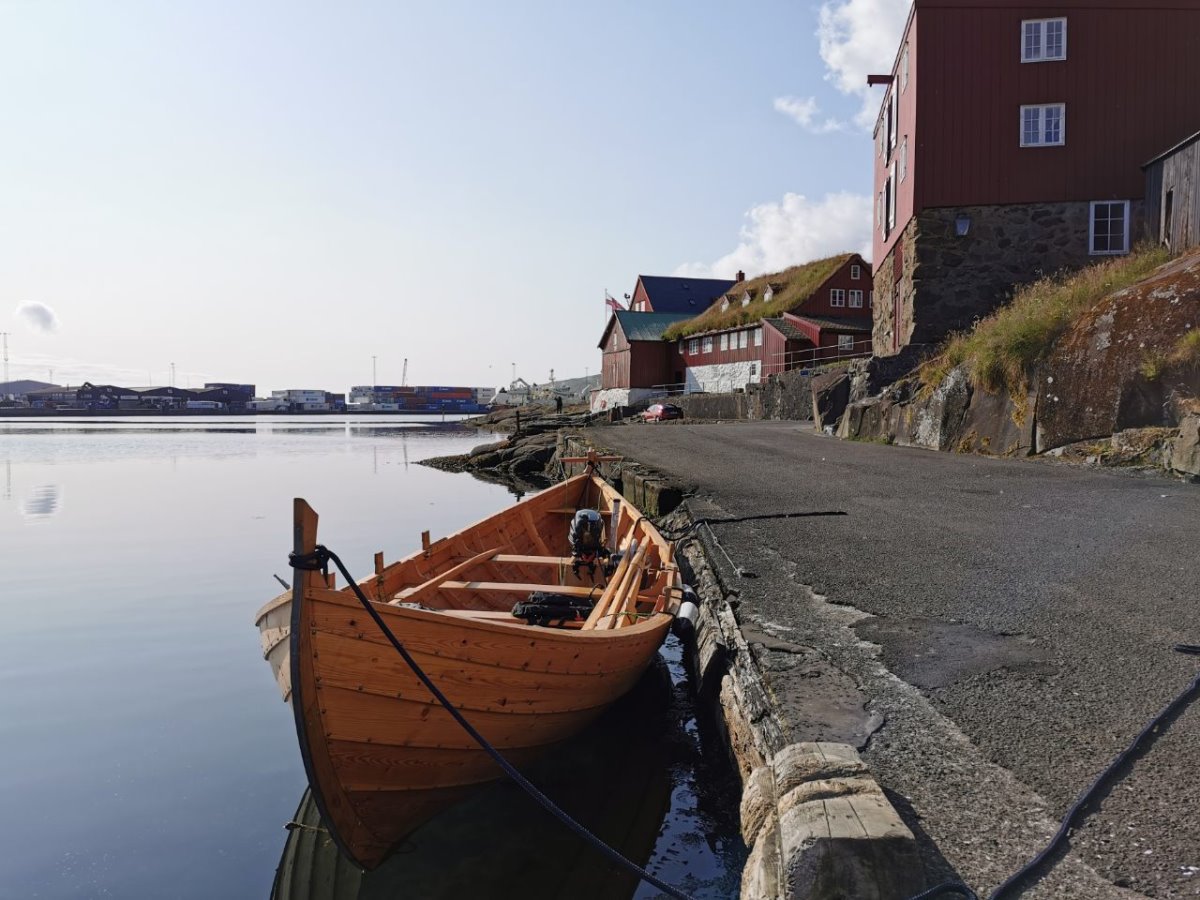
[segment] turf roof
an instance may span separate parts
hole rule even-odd
[[[817,289],[841,266],[853,257],[853,253],[844,253],[792,267],[782,272],[768,274],[736,284],[725,294],[720,297],[702,314],[669,327],[662,336],[669,340],[700,333],[734,328],[793,310],[813,296]],[[772,299],[766,303],[761,299],[768,283],[777,287]],[[752,298],[747,306],[741,306],[742,296],[749,290]],[[722,312],[721,304],[725,296],[730,298],[729,308]]]

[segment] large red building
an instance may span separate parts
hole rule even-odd
[[[963,329],[1007,299],[1014,287],[1055,271],[1080,267],[1105,256],[1126,253],[1142,234],[1144,183],[1142,164],[1195,131],[1200,114],[1200,0],[1022,0],[915,0],[891,73],[868,78],[886,88],[875,133],[875,206],[873,256],[875,263],[874,350],[888,355],[908,344],[936,342],[952,330]]]

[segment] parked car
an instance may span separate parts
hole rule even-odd
[[[683,417],[683,411],[680,407],[669,404],[653,404],[642,414],[644,420],[648,422],[675,419],[679,419]]]

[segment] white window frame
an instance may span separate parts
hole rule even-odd
[[[698,355],[700,342],[699,339],[694,338],[689,340],[688,347],[688,355],[693,356]]]
[[[1130,220],[1130,200],[1108,200],[1106,201],[1092,201],[1089,206],[1089,233],[1088,238],[1089,254],[1095,256],[1111,256],[1124,255],[1129,252]],[[1123,205],[1123,224],[1122,247],[1118,249],[1095,250],[1095,240],[1096,208],[1102,205]]]
[[[719,349],[722,351],[727,351],[729,348],[729,333],[722,333],[720,336],[719,345]]]
[[[1034,63],[1064,61],[1067,57],[1067,17],[1051,17],[1053,18],[1022,20],[1019,36],[1020,44],[1020,58],[1022,63]],[[1062,31],[1062,41],[1061,54],[1053,56],[1046,55],[1046,37],[1049,25],[1061,23]],[[1036,35],[1036,46],[1031,49],[1027,41],[1028,32],[1031,27]]]
[[[737,333],[738,345],[738,349],[746,349],[748,346],[748,330],[742,330]]]
[[[702,340],[701,351],[705,354],[711,353],[713,350],[713,340],[712,336],[705,336]]]
[[[753,330],[754,338],[753,343],[755,347],[762,346],[763,340],[763,329],[759,327]]]
[[[859,280],[861,277],[861,266],[856,264],[850,266],[850,276],[852,280]]]
[[[893,159],[890,169],[888,182],[890,186],[888,199],[887,220],[887,230],[889,234],[894,229],[896,222],[897,191],[896,170],[896,163]]]
[[[867,304],[868,308],[873,308],[873,290],[868,291],[867,298]]]
[[[901,63],[901,92],[907,89],[909,78],[909,44],[906,42],[902,52]]]
[[[853,335],[838,334],[838,347],[839,351],[844,350],[853,350],[854,344],[855,343]]]
[[[846,307],[846,293],[845,289],[839,288],[830,288],[829,306],[834,307]]]
[[[889,153],[895,150],[897,144],[898,124],[898,99],[899,91],[893,86],[890,96],[890,100],[888,147]]]
[[[905,135],[901,142],[899,157],[899,181],[902,182],[905,180],[907,168],[907,135]]]
[[[1061,146],[1065,145],[1066,140],[1066,103],[1057,103],[1022,105],[1019,111],[1019,139],[1021,148]],[[1059,113],[1059,140],[1053,142],[1045,140],[1045,129],[1046,111],[1050,109],[1057,109]],[[1031,142],[1026,140],[1025,124],[1027,110],[1037,110],[1037,140]]]
[[[848,304],[850,308],[863,308],[863,291],[860,289],[851,289],[849,292]]]

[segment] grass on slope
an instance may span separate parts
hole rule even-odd
[[[965,364],[972,383],[994,393],[1005,389],[1013,396],[1024,395],[1033,370],[1048,354],[1056,339],[1079,317],[1104,297],[1144,278],[1169,259],[1169,253],[1161,247],[1153,247],[1091,266],[1076,273],[1044,278],[1019,290],[1012,301],[978,322],[971,331],[953,335],[940,353],[923,364],[918,373],[924,391],[930,392],[939,386],[952,369]]]

